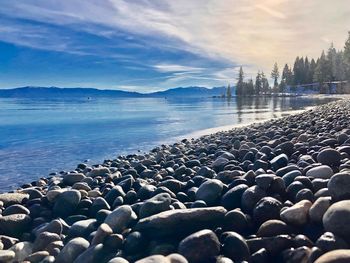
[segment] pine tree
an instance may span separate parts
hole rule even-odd
[[[307,84],[311,83],[309,81],[310,68],[310,64],[307,55],[305,58],[304,65],[303,84]]]
[[[289,67],[288,64],[285,64],[285,65],[282,72],[282,80],[284,80],[285,84],[288,85],[292,85],[293,83],[293,75],[292,71]]]
[[[273,69],[271,73],[271,77],[274,81],[274,88],[273,86],[274,91],[277,91],[278,85],[278,80],[280,76],[280,75],[277,63],[275,61],[274,67],[273,65]]]
[[[258,95],[259,95],[262,90],[262,84],[260,70],[257,74],[255,82],[255,94]]]
[[[348,33],[348,38],[345,43],[343,55],[344,60],[345,70],[346,79],[349,81],[350,81],[350,30]]]
[[[320,87],[320,93],[328,93],[329,91],[327,85],[324,84],[324,82],[329,81],[331,77],[330,75],[330,71],[329,62],[328,62],[324,51],[322,51],[322,53],[319,59],[318,60],[317,65],[315,71],[314,77],[314,81],[318,82]]]
[[[308,83],[313,83],[313,75],[314,77],[316,67],[316,63],[314,59],[312,59],[310,63],[310,65],[308,77]]]
[[[270,87],[267,79],[263,71],[261,74],[262,88],[262,92],[265,94],[269,93]]]
[[[328,48],[327,57],[327,70],[329,71],[327,75],[329,76],[329,81],[335,81],[336,79],[337,71],[337,67],[336,60],[337,52],[332,42],[331,45],[329,49]]]
[[[236,95],[238,96],[243,95],[244,87],[244,74],[242,66],[241,65],[239,72],[238,78],[237,80],[236,91]]]
[[[254,85],[252,77],[247,84],[246,89],[246,94],[249,95],[253,95],[254,93]]]
[[[232,96],[232,94],[230,85],[229,83],[226,91],[226,96],[227,98],[231,98]]]

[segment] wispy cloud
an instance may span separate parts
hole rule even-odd
[[[170,72],[202,72],[204,69],[205,68],[193,67],[183,65],[169,64],[157,64],[159,65],[154,65],[154,68],[158,71],[163,73]]]

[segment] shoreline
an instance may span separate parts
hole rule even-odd
[[[200,136],[193,140],[188,137],[170,145],[159,146],[144,154],[133,154],[92,166],[81,162],[74,171],[54,176],[42,178],[15,191],[0,194],[0,261],[63,262],[87,263],[92,262],[124,263],[131,262],[146,263],[155,260],[159,262],[205,262],[225,262],[263,260],[261,262],[283,262],[295,258],[294,262],[312,260],[337,249],[344,249],[348,254],[350,228],[342,220],[350,220],[350,117],[350,100],[340,100],[293,113],[288,116],[264,120],[258,123],[213,128],[217,132]],[[224,128],[228,131],[217,131]]]

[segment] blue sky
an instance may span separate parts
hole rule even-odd
[[[292,63],[296,55],[315,57],[333,41],[337,48],[342,48],[350,25],[350,6],[347,0],[330,1],[326,0],[266,0],[257,2],[253,0],[131,0],[14,0],[1,2],[0,8],[0,88],[7,88],[30,85],[40,86],[85,87],[132,90],[146,92],[182,86],[196,85],[209,87],[234,84],[238,68],[241,64],[246,69],[247,77],[253,76],[257,70],[263,70],[268,73],[276,60],[281,65],[287,62]]]

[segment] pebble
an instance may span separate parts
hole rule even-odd
[[[86,240],[84,238],[78,237],[71,240],[65,245],[56,258],[56,263],[61,263],[72,262],[82,253],[89,247],[90,243]]]
[[[322,164],[325,165],[332,166],[330,167],[335,166],[340,164],[341,157],[340,153],[336,150],[331,148],[327,148],[319,152],[317,156],[317,161]]]
[[[2,204],[6,207],[10,206],[11,205],[18,204],[22,204],[27,200],[29,199],[29,194],[19,193],[2,193],[4,194],[0,194],[0,201],[4,203]]]
[[[139,216],[140,218],[144,218],[165,211],[170,210],[171,198],[171,196],[167,193],[160,193],[149,199],[144,202],[141,206],[139,212]]]
[[[212,205],[216,204],[220,197],[223,190],[223,184],[220,180],[214,179],[210,179],[212,180],[208,180],[201,184],[196,193],[196,200],[202,200],[208,205]]]
[[[13,214],[9,215],[0,217],[0,229],[2,234],[5,234],[11,236],[18,237],[22,235],[25,231],[30,229],[31,219],[28,215],[24,214]]]
[[[104,223],[105,223],[110,226],[114,233],[120,233],[125,229],[126,229],[131,222],[137,219],[137,215],[135,213],[129,205],[124,205],[119,207],[114,210],[108,215],[104,221]]]
[[[235,232],[226,232],[224,233],[223,234],[223,245],[222,249],[224,255],[234,261],[234,262],[239,261],[249,261],[250,257],[250,253],[249,248],[244,238],[239,234]]]
[[[325,230],[333,233],[340,236],[347,240],[350,236],[350,227],[349,223],[350,217],[350,200],[343,200],[345,201],[340,201],[333,204],[329,207],[323,217],[323,225]]]
[[[286,209],[282,211],[280,215],[281,219],[287,223],[292,225],[301,226],[307,223],[308,219],[309,210],[312,205],[312,203],[308,200],[303,200]]]
[[[67,190],[57,196],[53,209],[53,213],[57,216],[60,217],[65,218],[72,214],[74,212],[75,212],[81,199],[81,193],[77,190]]]
[[[332,199],[337,201],[346,199],[350,199],[350,173],[345,172],[341,172],[332,176],[332,177],[328,182],[327,186],[330,194],[332,197]]]
[[[314,178],[327,179],[331,178],[333,174],[333,170],[327,165],[322,165],[312,168],[306,172],[306,176]]]
[[[196,263],[212,261],[215,257],[219,255],[220,249],[220,243],[215,233],[210,230],[205,229],[192,234],[184,239],[179,243],[178,252],[182,255],[190,262]]]
[[[323,216],[331,204],[331,197],[320,197],[314,202],[310,208],[309,213],[310,220],[317,223],[322,223],[322,220]]]

